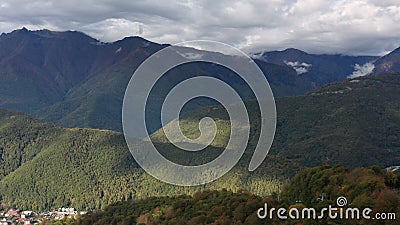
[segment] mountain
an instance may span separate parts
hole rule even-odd
[[[0,107],[23,112],[53,122],[70,127],[80,126],[112,129],[117,130],[120,126],[120,106],[125,88],[135,68],[146,58],[164,46],[153,43],[138,37],[127,38],[111,44],[107,43],[102,43],[82,33],[69,31],[65,32],[55,32],[46,30],[32,31],[21,29],[0,36],[0,77],[2,81],[0,85]]]
[[[382,74],[382,75],[362,77],[324,86],[304,96],[276,98],[278,120],[275,138],[270,153],[303,166],[315,166],[326,163],[333,165],[340,164],[351,167],[379,165],[383,167],[397,165],[400,159],[400,99],[400,74]],[[229,117],[223,108],[217,107],[187,114],[179,121],[182,130],[187,137],[198,137],[200,132],[192,127],[198,126],[198,121],[205,116],[209,116],[213,118],[218,118],[217,125],[221,128],[213,144],[218,147],[226,143],[230,134]],[[258,106],[256,102],[249,102],[247,106],[250,116],[250,121],[253,126],[249,145],[254,147],[258,140],[257,132],[260,122]],[[153,141],[168,142],[161,128],[152,135]]]
[[[121,124],[121,115],[122,101],[126,87],[134,71],[150,55],[167,46],[154,43],[138,37],[130,37],[111,43],[102,43],[80,32],[55,32],[47,30],[31,31],[24,28],[0,36],[0,78],[3,82],[0,87],[0,107],[27,113],[37,118],[67,127],[83,127],[107,129],[122,131]],[[257,63],[266,74],[276,95],[299,95],[311,90],[315,87],[309,81],[303,81],[290,68],[258,61]],[[192,65],[186,69],[193,73],[229,78],[231,82],[240,84],[240,79],[231,77],[227,71],[216,69],[207,65],[200,66]],[[156,123],[150,130],[159,129],[160,125]],[[177,70],[175,76],[181,79],[181,74]],[[163,86],[171,86],[168,80]],[[161,97],[156,93],[156,99]]]
[[[100,209],[113,202],[132,199],[141,199],[151,196],[172,196],[184,194],[191,194],[203,189],[218,189],[225,188],[235,191],[244,188],[260,195],[266,195],[279,189],[281,182],[274,173],[260,175],[247,172],[241,164],[218,181],[205,185],[190,188],[171,185],[157,180],[146,173],[137,165],[126,146],[123,135],[114,131],[74,128],[63,128],[38,121],[28,116],[0,109],[0,201],[7,205],[23,209],[43,210],[69,206],[84,210]],[[158,148],[163,149],[166,157],[179,159],[183,157],[170,150],[172,146],[164,144],[158,144]],[[285,163],[274,163],[279,168],[285,168]],[[208,156],[203,154],[202,159],[208,160],[213,156]],[[266,165],[265,170],[272,170],[272,166]],[[282,169],[281,177],[287,172]],[[271,162],[279,159],[271,157]]]
[[[0,103],[0,108],[4,108],[25,113],[40,119],[66,127],[81,127],[105,129],[121,131],[121,109],[124,92],[128,82],[136,68],[148,57],[159,50],[168,46],[154,43],[139,37],[128,37],[112,43],[103,43],[84,34],[76,31],[56,32],[47,30],[31,31],[24,28],[0,36]],[[345,79],[352,71],[355,63],[362,64],[376,57],[360,57],[320,55],[314,55],[292,49],[281,52],[264,53],[262,57],[254,59],[268,79],[275,96],[288,96],[305,94],[326,83]],[[220,78],[224,78],[243,89],[241,80],[231,76],[229,72],[205,65],[189,65],[186,70],[191,73],[206,74]],[[149,131],[153,131],[161,128],[158,122],[150,125]],[[162,93],[156,92],[153,99],[157,102],[162,97]],[[212,104],[208,101],[193,107],[200,107]],[[181,72],[176,71],[175,76],[182,79]],[[170,78],[164,85],[173,86]],[[310,71],[297,75],[304,70],[305,66]],[[247,94],[247,100],[252,98]]]
[[[92,76],[88,80],[73,88],[69,92],[62,101],[36,111],[32,114],[37,118],[67,127],[89,127],[122,131],[121,117],[122,107],[122,102],[126,87],[131,77],[133,72],[149,54],[147,53],[140,53],[139,50],[132,53],[123,60]],[[223,68],[213,67],[206,63],[181,65],[178,70],[173,70],[167,73],[169,78],[160,80],[155,88],[156,91],[151,96],[149,101],[153,104],[152,108],[156,113],[166,95],[169,90],[181,80],[192,77],[192,74],[209,74],[220,79],[225,81],[240,91],[245,99],[252,99],[249,89],[244,82],[230,71]],[[282,66],[271,64],[261,61],[257,61],[257,63],[265,74],[276,94],[281,95],[298,95],[309,91],[314,88],[311,83],[303,81],[291,70]],[[150,121],[150,131],[158,130],[161,126],[157,121]],[[204,101],[193,108],[201,106],[214,105],[209,101]],[[113,44],[119,49],[119,44],[133,45],[124,42],[129,40],[123,40],[122,42]]]
[[[263,60],[267,62],[285,66],[292,68],[305,79],[315,83],[316,86],[320,86],[325,84],[344,80],[355,71],[355,64],[362,65],[374,61],[379,57],[371,56],[356,56],[334,55],[326,55],[310,54],[300,50],[291,48],[281,51],[273,51],[254,54],[258,59]]]
[[[284,144],[276,147],[281,150],[280,154],[298,157],[302,164],[313,166],[317,165],[316,162],[332,164],[342,164],[350,167],[380,165],[394,165],[400,159],[399,144],[400,125],[399,108],[399,90],[400,78],[399,74],[385,74],[376,76],[358,78],[325,86],[303,97],[282,99],[284,102],[278,112],[282,119],[278,125],[278,134],[284,134],[276,136],[277,144],[281,139]],[[279,132],[281,126],[287,132]]]
[[[400,47],[398,48],[386,55],[378,59],[374,64],[375,67],[373,73],[376,74],[388,72],[399,72],[400,70]]]
[[[100,207],[102,203],[109,201],[110,196],[116,199],[121,198],[123,193],[118,190],[113,191],[111,196],[109,192],[112,184],[103,183],[113,181],[118,183],[118,178],[135,166],[128,151],[123,151],[126,149],[124,141],[120,134],[115,132],[84,129],[67,129],[44,123],[21,114],[0,110],[1,138],[0,146],[1,154],[2,176],[0,180],[0,191],[3,201],[21,208],[33,208],[38,209],[67,204],[76,204],[82,207]],[[103,199],[95,201],[101,194]]]
[[[0,103],[2,107],[31,113],[35,110],[62,100],[64,96],[70,88],[77,84],[88,76],[87,72],[93,62],[93,55],[95,55],[96,49],[94,45],[90,44],[97,41],[79,32],[67,32],[63,33],[47,31],[33,32],[24,29],[20,29],[0,36],[0,77],[2,81],[0,85],[0,92],[1,98]]]

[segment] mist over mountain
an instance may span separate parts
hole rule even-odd
[[[343,80],[349,77],[355,71],[355,65],[363,65],[367,63],[375,61],[378,57],[374,56],[357,56],[333,55],[322,54],[324,55],[310,54],[297,49],[291,48],[281,51],[262,52],[254,55],[259,59],[267,62],[290,67],[294,69],[299,76],[304,76],[304,79],[314,82],[316,86],[320,86],[329,83]]]

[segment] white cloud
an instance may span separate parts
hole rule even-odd
[[[99,23],[94,23],[80,27],[80,29],[86,33],[103,41],[113,41],[121,39],[127,36],[138,36],[144,34],[144,24],[137,22],[133,22],[126,19],[116,18],[111,18],[98,22]]]
[[[372,73],[374,68],[375,68],[374,64],[370,62],[367,63],[363,65],[356,64],[354,65],[354,69],[353,73],[348,76],[348,78],[354,78],[362,76],[364,76],[368,75]]]
[[[298,75],[305,73],[306,73],[310,70],[308,69],[313,65],[311,64],[307,64],[309,63],[294,61],[296,62],[284,61],[285,64],[291,67],[295,70]]]
[[[49,28],[55,30],[79,30],[86,32],[103,41],[114,41],[125,36],[138,35],[156,42],[167,43],[175,43],[189,40],[202,39],[209,39],[228,43],[246,51],[277,50],[293,47],[315,53],[372,54],[382,54],[394,49],[400,44],[400,6],[398,0],[383,1],[379,0],[274,0],[269,1],[261,0],[223,0],[219,1],[209,0],[202,1],[192,0],[178,0],[165,2],[161,0],[128,1],[95,0],[83,1],[72,0],[66,1],[44,0],[31,1],[25,0],[2,0],[0,7],[0,32],[7,32],[25,26],[29,28]]]
[[[202,58],[203,56],[203,54],[189,53],[184,53],[176,52],[179,54],[183,57],[190,60],[198,60]]]

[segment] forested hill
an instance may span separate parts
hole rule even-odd
[[[219,180],[210,184],[191,188],[187,188],[170,185],[157,180],[146,173],[138,167],[126,146],[122,133],[104,130],[69,128],[62,128],[35,120],[27,116],[5,110],[0,110],[0,163],[1,167],[0,188],[0,202],[22,209],[33,210],[42,210],[63,207],[74,207],[81,210],[90,210],[103,208],[107,205],[120,200],[141,199],[152,196],[174,196],[184,194],[191,194],[204,189],[217,189],[226,188],[232,190],[238,190],[244,188],[261,195],[269,194],[279,189],[282,181],[275,178],[273,173],[251,174],[241,165]],[[265,171],[271,171],[273,164],[265,165]],[[161,144],[162,149],[168,150],[172,146]],[[285,168],[285,164],[275,163],[280,168]],[[175,158],[180,157],[171,152],[170,157]]]
[[[315,166],[325,163],[333,165],[340,164],[351,167],[379,165],[383,167],[397,165],[400,161],[400,74],[381,74],[383,75],[361,77],[327,85],[309,94],[303,96],[276,98],[278,119],[275,138],[269,154],[276,155],[293,163],[297,163],[304,166]],[[213,143],[216,147],[225,144],[229,135],[229,124],[228,115],[222,107],[213,107],[183,115],[180,125],[187,136],[195,137],[199,136],[198,121],[206,115],[218,119],[217,124],[221,129]],[[253,124],[250,145],[254,146],[257,142],[259,125],[258,105],[254,102],[247,103],[250,114],[250,119]],[[162,142],[167,142],[162,129],[152,135],[152,139]]]

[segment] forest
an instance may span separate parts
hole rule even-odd
[[[378,212],[391,212],[400,215],[400,174],[380,169],[379,167],[348,169],[342,166],[334,166],[322,165],[306,169],[298,173],[284,185],[282,191],[263,197],[255,195],[247,191],[241,190],[235,192],[224,189],[216,191],[211,190],[198,192],[192,195],[183,195],[175,197],[153,197],[148,199],[119,202],[107,206],[104,210],[91,212],[87,215],[78,218],[58,221],[49,224],[63,224],[67,225],[82,224],[86,225],[93,224],[145,224],[149,225],[162,224],[187,224],[191,225],[202,224],[294,224],[398,224],[398,219],[386,220],[368,220],[364,219],[358,220],[347,220],[324,218],[316,220],[304,219],[298,220],[294,219],[282,220],[278,218],[263,220],[258,218],[256,212],[266,203],[271,207],[289,209],[295,207],[299,209],[310,207],[318,209],[330,205],[336,205],[336,199],[341,196],[346,196],[348,203],[346,207],[368,207],[373,209],[371,219]]]

